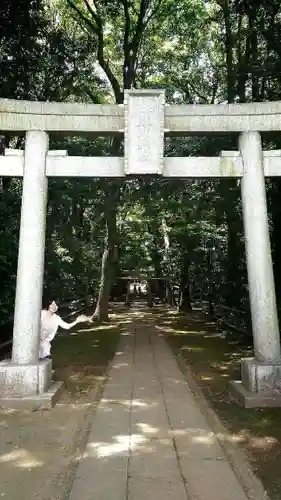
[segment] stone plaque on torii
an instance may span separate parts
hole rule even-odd
[[[0,129],[3,133],[26,134],[25,151],[7,150],[5,155],[0,157],[0,176],[23,176],[21,219],[13,339],[12,359],[0,363],[0,406],[14,407],[29,404],[41,406],[52,406],[60,390],[60,383],[52,383],[51,360],[38,361],[40,318],[44,265],[46,211],[48,184],[48,177],[109,177],[113,178],[146,174],[185,178],[240,178],[243,210],[249,288],[255,357],[242,361],[242,382],[232,382],[231,389],[245,406],[281,406],[281,360],[279,328],[278,324],[266,201],[265,177],[281,176],[281,151],[262,151],[260,131],[281,131],[281,102],[219,105],[165,105],[164,90],[130,90],[125,92],[125,105],[98,105],[17,101],[0,99]],[[219,157],[164,157],[164,135],[184,135],[213,133],[236,132],[240,134],[238,152],[222,152]],[[64,134],[124,135],[125,143],[124,157],[71,157],[64,151],[48,151],[48,134],[52,132]]]

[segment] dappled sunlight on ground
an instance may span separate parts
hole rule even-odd
[[[137,426],[144,435],[148,435],[157,433],[158,431],[159,433],[159,429],[155,427],[153,427],[149,424],[145,423],[137,423]]]
[[[80,333],[85,333],[102,331],[114,329],[116,328],[116,325],[112,324],[108,324],[104,325],[98,325],[94,327],[88,328],[79,328],[75,333],[76,335]]]
[[[129,364],[127,363],[118,363],[120,364],[115,364],[113,368],[115,370],[117,370],[126,367],[124,366],[129,366]]]
[[[130,440],[130,436],[125,435],[123,436],[116,436],[115,443],[88,443],[88,449],[93,450],[95,457],[100,458],[106,457],[118,454],[119,456],[123,452],[127,452]],[[83,458],[88,458],[92,455],[89,451],[85,453]]]
[[[139,408],[151,408],[157,406],[157,402],[149,403],[142,400],[138,400],[134,399],[133,401],[129,400],[117,399],[105,399],[103,398],[100,404],[100,407],[106,411],[106,409],[110,410],[111,412],[112,408],[107,407],[113,404],[124,406],[128,408],[134,407]]]
[[[228,434],[219,438],[239,444],[248,454],[257,472],[271,495],[272,500],[280,500],[281,496],[281,412],[281,408],[265,409],[245,409],[240,407],[229,398],[227,387],[229,380],[240,379],[240,362],[241,358],[254,356],[250,338],[237,338],[234,334],[230,335],[226,332],[216,331],[214,323],[206,322],[203,314],[198,312],[197,321],[191,315],[184,318],[175,317],[170,327],[171,331],[164,334],[175,353],[180,353],[186,361],[205,396],[229,430]],[[179,334],[180,329],[185,333]],[[205,330],[205,335],[200,333]]]
[[[114,355],[120,337],[120,333],[126,326],[125,321],[131,321],[126,312],[123,316],[124,320],[118,315],[105,325],[91,324],[78,327],[70,332],[61,331],[53,343],[53,358],[54,378],[65,381],[67,390],[52,411],[40,411],[34,412],[26,410],[21,411],[4,409],[0,410],[0,497],[6,498],[10,500],[29,500],[33,498],[43,499],[58,498],[65,498],[65,492],[64,488],[68,487],[69,473],[81,452],[80,447],[83,443],[91,417],[97,406],[96,397],[96,391],[101,388],[106,379],[108,363]]]
[[[26,410],[0,410],[0,497],[6,498],[10,500],[28,500],[32,498],[57,498],[58,487],[54,486],[52,491],[52,486],[67,470],[79,450],[78,446],[83,425],[86,425],[86,417],[89,405],[66,402],[64,398],[52,411],[42,411],[34,412]]]
[[[183,348],[182,346],[182,351],[186,350],[189,351],[199,351],[204,349],[203,347],[195,346],[184,346]]]
[[[130,448],[130,452],[134,452],[134,456],[139,456],[155,452],[155,445],[157,444],[159,454],[161,454],[161,447],[163,447],[162,452],[165,457],[165,446],[171,448],[171,440],[175,437],[189,437],[189,442],[201,448],[203,445],[207,449],[216,443],[216,437],[213,432],[207,432],[204,430],[195,428],[177,429],[164,429],[152,427],[148,424],[144,423],[138,423],[137,426],[140,432],[136,433],[112,436],[111,441],[91,442],[88,443],[87,452],[84,454],[83,459],[90,458],[101,458],[127,454]],[[188,447],[185,455],[188,456]]]
[[[20,412],[16,410],[0,410],[0,477],[4,479],[0,485],[0,495],[10,500],[18,500],[13,491],[13,481],[26,491],[23,500],[32,499],[38,491],[38,498],[69,498],[57,494],[57,486],[63,483],[60,477],[77,460],[81,453],[78,445],[86,434],[89,416],[97,406],[93,401],[95,391],[102,387],[107,377],[107,367],[115,352],[120,336],[130,343],[134,333],[134,327],[140,321],[144,328],[152,328],[167,339],[175,353],[181,352],[208,400],[225,423],[229,431],[218,436],[221,441],[230,441],[246,449],[260,476],[272,494],[272,500],[281,500],[281,471],[281,410],[243,410],[229,399],[226,389],[228,381],[239,376],[239,362],[241,358],[251,355],[251,347],[248,342],[231,341],[221,333],[215,330],[213,322],[206,322],[202,313],[179,314],[174,310],[156,307],[152,310],[113,309],[110,315],[110,322],[105,325],[90,324],[75,330],[72,335],[61,334],[53,344],[55,377],[66,382],[67,392],[52,412]],[[215,434],[203,428],[198,420],[188,426],[178,418],[175,425],[165,425],[157,417],[162,414],[161,394],[152,389],[155,380],[151,378],[151,397],[142,397],[145,385],[140,377],[137,396],[129,400],[130,392],[123,398],[103,398],[99,407],[104,420],[113,421],[112,427],[108,426],[106,435],[98,436],[89,442],[83,459],[92,461],[98,457],[102,464],[133,452],[136,457],[146,458],[150,456],[167,457],[176,444],[181,444],[183,459],[190,459],[190,448],[195,455],[204,452],[208,456],[217,445]],[[123,369],[126,374],[131,363],[118,358],[126,353],[122,347],[117,351],[113,369],[114,377],[118,377]],[[172,394],[177,393],[185,381],[166,373],[165,382]],[[115,411],[122,413],[122,431],[118,433],[115,424]],[[108,378],[108,387],[119,390],[114,378]],[[218,446],[217,460],[226,459]],[[53,480],[53,490],[47,490]]]
[[[190,329],[187,331],[183,329],[177,329],[172,326],[168,327],[166,326],[162,326],[162,324],[160,326],[158,325],[155,326],[156,329],[159,330],[164,333],[171,333],[174,335],[194,335],[192,334],[199,335],[204,335],[208,332],[206,330],[198,331],[194,330],[190,330]],[[164,324],[167,324],[167,322],[162,323]],[[171,324],[171,322],[168,323]]]
[[[89,397],[92,391],[99,387],[105,380],[105,374],[109,360],[114,356],[118,341],[121,335],[127,335],[128,331],[128,323],[132,322],[132,317],[125,311],[121,312],[110,314],[110,322],[105,324],[98,324],[92,323],[77,327],[71,332],[60,332],[53,342],[53,366],[55,370],[54,378],[57,380],[63,380],[70,395],[80,400]]]
[[[40,460],[26,450],[22,449],[18,449],[7,453],[5,453],[0,456],[0,464],[3,464],[9,462],[9,463],[13,463],[13,465],[17,467],[30,469],[33,468],[38,467],[42,467],[44,464],[44,462]]]
[[[271,436],[255,437],[257,436],[252,435],[248,429],[242,429],[239,433],[227,434],[220,434],[218,435],[221,440],[228,441],[246,446],[250,449],[262,452],[261,453],[270,451],[275,449],[279,445],[279,441],[275,438]]]

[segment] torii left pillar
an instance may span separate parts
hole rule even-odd
[[[49,141],[47,132],[42,131],[29,131],[26,135],[26,139],[24,159],[23,182],[21,216],[16,293],[14,321],[12,359],[0,362],[0,405],[11,408],[18,407],[51,407],[57,398],[62,385],[61,383],[52,384],[52,360],[39,360],[39,343],[40,319],[44,270],[45,238],[47,194],[46,162]]]

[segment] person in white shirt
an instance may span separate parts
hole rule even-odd
[[[41,310],[41,321],[40,338],[39,359],[51,359],[51,342],[54,338],[56,334],[59,326],[67,331],[79,323],[90,321],[85,315],[81,315],[76,318],[76,320],[71,323],[64,322],[60,316],[56,314],[58,309],[58,306],[55,301],[52,301],[46,308]]]

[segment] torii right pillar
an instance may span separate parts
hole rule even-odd
[[[276,302],[268,219],[261,136],[259,132],[253,131],[240,134],[239,147],[243,165],[243,176],[241,182],[241,188],[245,237],[247,267],[254,347],[254,357],[241,360],[241,382],[234,381],[230,383],[230,390],[235,396],[239,403],[246,407],[270,407],[281,406],[281,363],[280,338]]]

